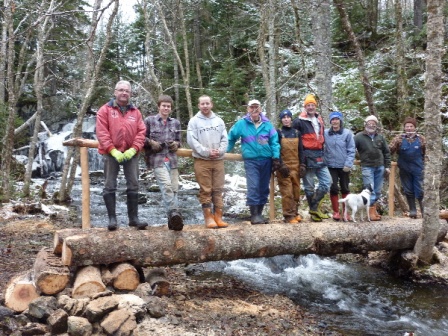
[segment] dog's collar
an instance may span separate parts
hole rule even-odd
[[[361,196],[363,200],[363,204],[366,205],[368,201],[368,199],[366,197],[362,196]]]

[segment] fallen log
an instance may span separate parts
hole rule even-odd
[[[112,285],[115,289],[122,290],[135,290],[138,286],[140,284],[139,275],[135,267],[128,263],[120,263],[112,266],[110,270],[112,277]]]
[[[38,290],[45,294],[51,295],[56,294],[65,289],[66,286],[70,278],[70,271],[68,267],[63,265],[60,258],[54,255],[51,249],[47,248],[43,248],[37,255],[33,266],[35,283]]]
[[[64,239],[61,258],[64,265],[73,266],[109,264],[128,261],[137,266],[165,266],[186,263],[199,263],[211,261],[266,257],[288,254],[299,255],[305,254],[332,255],[344,253],[365,253],[369,251],[413,249],[422,227],[420,220],[410,221],[406,218],[401,220],[393,219],[388,222],[339,223],[335,222],[309,223],[299,223],[299,225],[274,224],[262,225],[233,225],[226,229],[209,230],[197,225],[186,225],[183,231],[173,231],[160,227],[152,227],[147,230],[124,229],[115,231],[92,231],[87,234],[80,233]],[[442,240],[447,234],[448,224],[443,222],[437,240]]]
[[[16,312],[22,312],[26,310],[31,302],[35,299],[39,297],[36,287],[32,279],[32,271],[27,271],[29,272],[22,273],[11,279],[7,286],[5,293],[5,306]]]
[[[106,287],[102,281],[100,269],[94,266],[87,266],[78,270],[76,275],[74,284],[72,292],[72,297],[76,299],[78,298],[89,297],[93,295],[104,291]]]

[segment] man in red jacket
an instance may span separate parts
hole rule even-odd
[[[99,153],[103,155],[104,161],[104,169],[105,185],[103,191],[103,196],[107,210],[109,219],[108,230],[117,230],[116,203],[117,178],[120,168],[122,164],[126,182],[127,203],[129,222],[129,226],[135,226],[139,229],[144,229],[148,225],[139,221],[138,216],[138,155],[136,155],[144,146],[146,128],[140,111],[130,103],[131,91],[131,84],[127,81],[120,81],[116,84],[114,94],[115,98],[110,101],[101,107],[97,113],[96,128],[96,135],[99,143],[98,148]]]

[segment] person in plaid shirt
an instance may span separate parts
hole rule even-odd
[[[154,175],[162,193],[162,197],[167,214],[168,220],[168,227],[170,230],[181,231],[183,228],[183,219],[178,207],[178,192],[179,186],[178,159],[176,152],[180,145],[181,141],[181,128],[180,123],[177,119],[170,117],[173,105],[173,99],[167,95],[161,95],[158,100],[158,114],[146,117],[144,121],[146,128],[146,137],[144,146],[145,152],[145,161],[148,169],[153,169]]]

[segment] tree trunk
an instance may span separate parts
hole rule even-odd
[[[278,224],[258,225],[234,225],[224,230],[207,230],[197,225],[187,225],[183,231],[176,232],[160,227],[140,231],[131,229],[114,231],[97,230],[98,232],[81,233],[64,239],[61,258],[64,265],[73,266],[109,264],[129,261],[135,266],[164,266],[187,263],[199,263],[211,261],[266,257],[287,254],[299,255],[312,253],[322,255],[331,255],[343,253],[365,253],[369,251],[412,249],[422,228],[420,221],[410,221],[406,219],[401,221],[394,220],[389,223],[318,223],[301,223],[295,226]],[[442,240],[448,231],[448,224],[444,224],[438,233],[438,239]]]
[[[368,27],[372,35],[373,38],[377,35],[378,17],[378,12],[379,14],[378,7],[378,0],[368,0],[367,3],[368,24],[369,27]]]
[[[43,248],[37,255],[33,266],[34,276],[34,281],[36,286],[39,291],[45,294],[50,295],[56,294],[63,290],[64,290],[70,279],[70,270],[61,263],[61,259],[53,254],[52,250],[48,248]]]
[[[45,17],[44,18],[37,28],[38,32],[36,47],[36,64],[34,78],[34,89],[36,96],[37,104],[37,108],[33,135],[31,141],[28,157],[28,162],[26,166],[26,170],[24,180],[23,193],[25,197],[30,197],[30,186],[32,173],[32,169],[38,140],[38,136],[41,124],[41,117],[43,109],[43,94],[45,82],[45,57],[44,53],[47,36],[52,27],[51,26],[47,32],[47,27],[53,12],[53,1],[50,2],[48,9],[46,9],[47,1],[43,0],[40,9],[39,16]]]
[[[413,15],[413,23],[416,29],[416,34],[420,34],[422,27],[423,29],[423,4],[424,0],[414,0]]]
[[[343,0],[334,0],[334,3],[336,6],[340,15],[341,21],[349,37],[349,38],[353,45],[356,53],[356,58],[358,62],[358,67],[360,74],[362,84],[364,88],[364,91],[368,108],[370,114],[375,116],[379,119],[374,103],[373,96],[372,86],[370,83],[365,64],[365,59],[361,47],[355,34],[353,30],[347,14]]]
[[[5,87],[6,73],[6,68],[8,37],[7,33],[8,31],[8,21],[4,19],[3,19],[1,28],[2,32],[0,47],[0,103],[2,106],[5,102],[5,93],[6,85]],[[5,0],[3,5],[7,6],[7,4]]]
[[[14,145],[14,122],[16,114],[16,104],[18,97],[16,96],[14,78],[15,42],[14,25],[12,11],[13,2],[10,0],[5,1],[4,20],[4,27],[7,28],[8,34],[7,69],[7,80],[8,102],[8,117],[5,130],[5,134],[1,158],[2,190],[3,194],[2,201],[7,202],[9,201],[11,194],[11,181],[10,177],[12,152]]]
[[[163,88],[162,84],[157,76],[155,71],[154,58],[153,50],[151,41],[153,37],[154,28],[154,24],[150,20],[150,16],[148,2],[147,0],[143,2],[142,7],[144,20],[145,30],[146,33],[145,38],[145,49],[146,67],[145,76],[150,88],[149,91],[150,99],[155,106],[159,95],[163,93]]]
[[[414,248],[414,252],[418,257],[420,263],[427,264],[431,261],[438,231],[440,227],[439,214],[440,195],[439,194],[443,157],[442,144],[442,123],[440,110],[442,87],[442,57],[444,53],[443,43],[445,26],[443,13],[446,0],[428,0],[427,49],[425,83],[425,102],[424,106],[425,124],[425,134],[427,139],[425,161],[424,188],[424,203],[423,226],[418,240]]]
[[[73,137],[81,136],[83,120],[89,106],[94,96],[96,84],[103,64],[112,38],[112,27],[115,18],[118,12],[119,0],[113,0],[114,7],[108,19],[105,35],[105,39],[98,59],[95,59],[91,53],[94,39],[95,38],[98,21],[101,17],[97,11],[101,5],[102,0],[96,0],[94,5],[97,10],[93,10],[91,29],[89,34],[90,38],[87,45],[87,51],[90,56],[87,61],[86,79],[84,95],[81,106],[78,112],[76,123],[73,130]],[[69,148],[64,164],[59,192],[59,201],[65,202],[67,199],[72,187],[77,165],[79,162],[79,152]]]
[[[165,32],[170,44],[174,54],[175,60],[178,64],[183,79],[185,94],[186,94],[187,106],[189,114],[189,118],[193,118],[193,110],[191,97],[190,90],[190,69],[188,53],[188,48],[186,32],[185,24],[183,18],[183,9],[181,1],[178,1],[178,6],[180,21],[181,21],[182,37],[184,48],[185,66],[181,59],[174,40],[172,35],[168,28],[166,20],[160,1],[155,1],[155,4],[159,13],[159,17],[162,22]]]
[[[396,46],[396,56],[397,86],[397,103],[398,121],[404,120],[404,119],[410,112],[408,92],[407,82],[408,82],[406,70],[405,51],[405,40],[403,29],[403,22],[401,1],[395,1],[396,32],[395,36]]]
[[[28,307],[30,302],[39,297],[39,295],[37,291],[34,283],[32,280],[31,272],[28,272],[15,276],[9,283],[6,288],[5,295],[5,306],[17,312],[21,312],[25,311]]]
[[[316,65],[316,74],[315,81],[319,99],[319,105],[323,119],[327,121],[331,111],[333,111],[332,82],[332,63],[331,59],[332,53],[331,45],[332,41],[331,36],[331,0],[324,0],[314,5],[315,10],[312,11],[313,20],[314,42]]]

